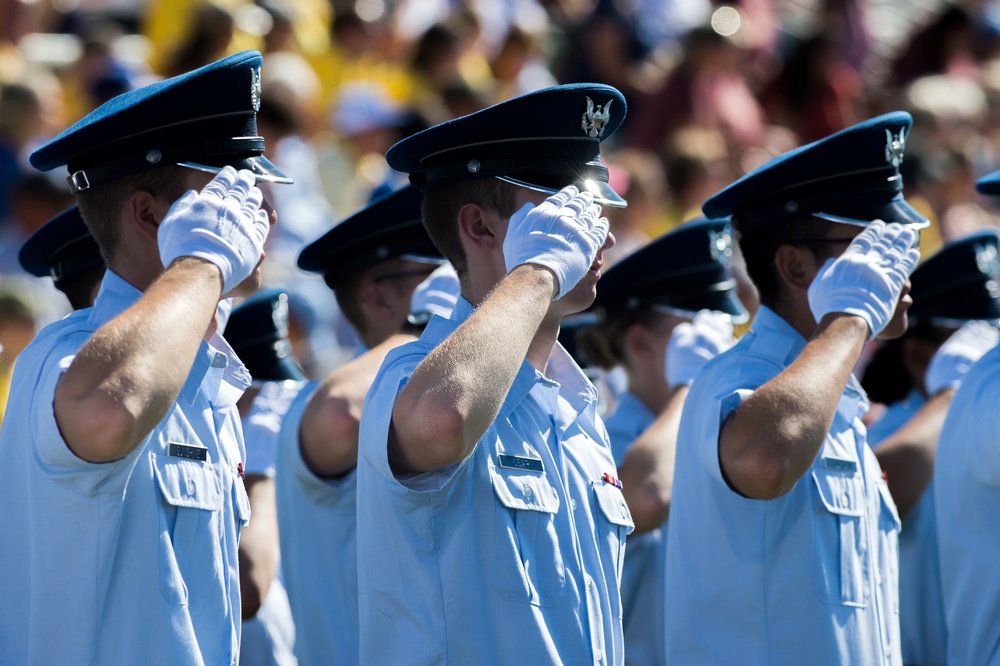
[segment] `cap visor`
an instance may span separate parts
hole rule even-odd
[[[590,192],[594,197],[594,201],[599,204],[619,208],[627,207],[627,202],[612,189],[608,183],[592,179],[567,182],[561,186],[554,184],[541,184],[536,181],[530,182],[507,176],[495,176],[500,180],[532,190],[548,194],[556,194],[565,186],[571,184],[576,185],[580,191]]]
[[[281,184],[291,184],[295,181],[286,175],[264,156],[256,156],[236,159],[228,161],[224,164],[218,165],[211,165],[190,161],[177,163],[181,166],[208,173],[219,173],[224,166],[232,166],[238,170],[243,169],[251,171],[255,174],[256,181]]]
[[[868,205],[854,210],[847,208],[833,212],[811,212],[812,216],[833,222],[858,226],[866,226],[874,220],[881,220],[887,223],[897,223],[916,230],[921,230],[930,227],[930,221],[904,200],[900,198],[881,205]]]

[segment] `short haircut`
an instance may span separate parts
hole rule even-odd
[[[457,223],[457,216],[462,207],[468,204],[475,204],[498,213],[501,218],[508,218],[515,213],[515,205],[517,186],[495,178],[479,178],[436,188],[426,193],[422,205],[422,220],[428,234],[438,249],[453,266],[460,276],[465,275],[468,269],[466,257],[460,241]]]
[[[625,348],[625,336],[630,327],[637,324],[652,330],[664,316],[647,306],[624,313],[606,322],[582,329],[576,333],[577,346],[584,359],[589,363],[604,370],[609,370],[626,363]]]
[[[130,195],[137,191],[146,191],[156,196],[161,196],[170,201],[178,200],[185,192],[185,177],[188,172],[186,168],[173,165],[168,165],[119,178],[82,191],[78,195],[78,205],[84,221],[97,243],[105,262],[110,264],[120,238],[119,220],[122,209]]]
[[[837,223],[813,217],[801,217],[774,222],[754,229],[746,234],[740,233],[738,241],[740,250],[743,256],[748,276],[758,290],[761,303],[772,308],[780,297],[781,283],[775,264],[775,254],[782,245],[795,245],[805,241],[826,238],[829,232]],[[808,247],[817,257],[824,258],[832,256],[830,245],[809,243]],[[735,226],[739,226],[740,221],[737,216]]]

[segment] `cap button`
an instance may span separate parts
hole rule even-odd
[[[466,167],[469,173],[473,173],[474,174],[479,172],[481,168],[481,164],[478,160],[472,159],[467,163]]]
[[[151,164],[156,164],[160,162],[162,158],[162,153],[158,150],[153,149],[147,152],[146,157],[146,161]]]

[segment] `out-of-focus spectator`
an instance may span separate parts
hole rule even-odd
[[[665,226],[664,216],[668,196],[666,178],[660,159],[653,153],[636,149],[626,149],[607,156],[611,187],[630,203],[626,208],[605,208],[604,213],[609,219],[616,241],[615,245],[604,253],[605,266],[609,266],[647,243],[651,237],[651,231]]]
[[[892,64],[889,82],[895,86],[902,86],[920,77],[932,74],[945,74],[975,76],[979,69],[973,49],[975,25],[969,11],[961,5],[947,3],[942,11],[934,20],[911,36],[903,50]]]
[[[491,73],[496,82],[493,102],[497,102],[558,84],[556,79],[539,57],[538,45],[535,36],[524,30],[516,27],[509,32],[505,41],[489,64]]]
[[[11,373],[15,359],[34,337],[36,330],[35,320],[31,309],[21,297],[11,293],[0,293],[0,425],[3,420],[10,384]]]
[[[191,18],[191,29],[186,37],[167,60],[163,69],[164,75],[170,77],[179,75],[210,63],[225,55],[234,36],[235,25],[233,16],[229,10],[221,6],[210,3],[204,3],[197,8]]]
[[[752,145],[761,141],[764,133],[764,114],[748,85],[743,73],[744,53],[732,39],[721,34],[711,27],[702,27],[694,30],[686,36],[684,57],[659,90],[643,101],[627,129],[632,146],[662,146],[665,139],[681,126],[692,125],[720,131],[732,149]]]
[[[665,211],[663,222],[649,230],[651,235],[656,236],[687,220],[700,215],[703,201],[734,178],[724,138],[718,131],[689,126],[681,129],[672,136],[663,153],[665,157],[665,175],[671,196]]]

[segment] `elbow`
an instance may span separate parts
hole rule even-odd
[[[313,423],[317,424],[314,431],[302,438],[304,442],[310,442],[316,450],[310,451],[309,457],[323,462],[324,471],[331,473],[344,470],[356,464],[360,429],[360,417],[351,407],[347,400],[328,400],[322,409],[318,420],[303,423],[303,427]]]
[[[127,455],[142,438],[137,435],[137,417],[123,402],[101,397],[78,401],[69,400],[62,397],[57,389],[54,405],[56,421],[66,445],[81,459],[94,463],[102,463],[120,459]]]
[[[421,400],[411,409],[397,403],[392,416],[393,437],[400,460],[409,471],[426,472],[437,470],[458,463],[467,456],[475,442],[469,443],[466,436],[466,418],[455,405],[442,405],[429,400]]]
[[[672,493],[669,486],[665,487],[660,484],[647,483],[637,488],[635,492],[626,493],[626,499],[635,527],[635,532],[640,533],[648,532],[662,526],[669,516],[670,505]]]
[[[788,493],[794,486],[801,474],[796,473],[788,459],[770,456],[745,456],[727,458],[721,457],[720,463],[725,480],[734,491],[750,499],[765,500],[776,499]]]

